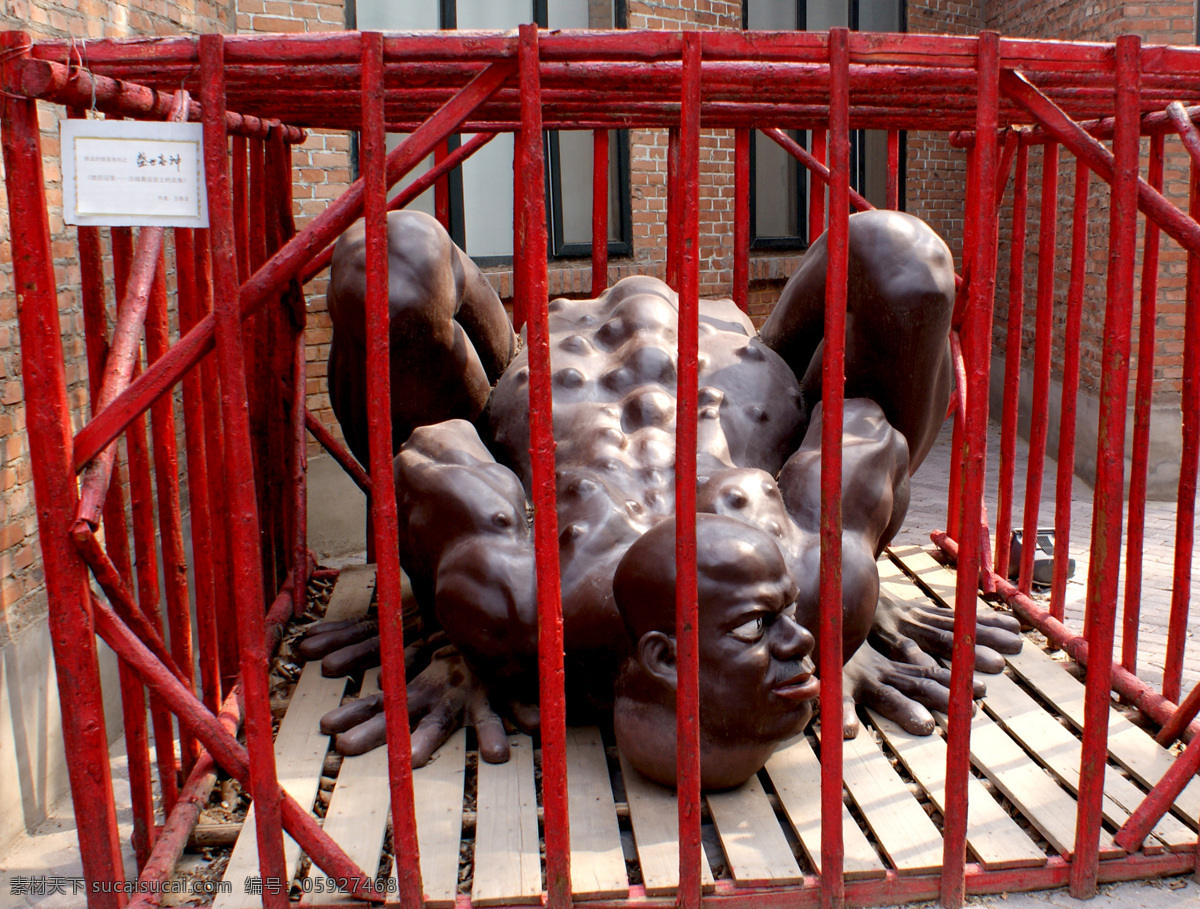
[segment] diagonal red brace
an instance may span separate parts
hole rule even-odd
[[[1025,108],[1052,136],[1081,160],[1095,173],[1111,185],[1114,178],[1115,166],[1113,153],[1088,133],[1051,100],[1019,73],[1011,70],[1003,70],[1000,76],[1000,86],[1002,93]],[[1138,208],[1181,245],[1191,252],[1200,255],[1200,224],[1177,208],[1142,178],[1138,177]]]
[[[210,313],[114,400],[110,409],[97,415],[74,437],[74,469],[80,470],[123,431],[128,421],[145,411],[157,397],[167,391],[214,346],[214,318]],[[239,303],[242,319],[254,313],[299,274],[304,265],[321,252],[363,213],[363,182],[361,178],[292,239],[241,286]],[[387,180],[389,187],[401,179],[513,75],[517,64],[506,60],[492,63],[388,155]]]
[[[92,601],[96,632],[138,676],[176,715],[181,725],[200,741],[221,767],[240,781],[254,797],[246,749],[233,738],[221,723],[132,633],[109,606],[93,596]],[[345,879],[343,888],[356,897],[382,900],[384,896],[365,873],[321,830],[314,817],[279,787],[283,826],[315,863],[332,878]]]
[[[373,489],[371,478],[357,460],[310,411],[305,408],[305,424],[310,433],[337,462],[366,495],[371,496]]]

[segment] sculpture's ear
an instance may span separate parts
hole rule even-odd
[[[649,631],[642,636],[638,644],[638,660],[648,674],[671,689],[675,689],[677,685],[676,650],[674,637],[659,631]]]

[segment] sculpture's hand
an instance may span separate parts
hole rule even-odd
[[[911,734],[926,735],[933,731],[934,719],[930,711],[946,712],[949,707],[950,670],[937,665],[927,654],[921,653],[922,662],[916,665],[891,660],[876,650],[867,642],[858,648],[843,668],[843,733],[846,738],[852,738],[857,734],[859,722],[855,709],[856,704],[862,704],[893,720]],[[977,700],[985,695],[985,687],[982,682],[974,681],[973,696]]]
[[[407,689],[413,767],[420,767],[427,763],[437,749],[462,725],[475,726],[481,755],[491,764],[508,761],[509,751],[504,723],[492,708],[483,684],[454,646],[446,645],[435,651],[426,666],[408,682]],[[376,694],[338,707],[322,717],[320,728],[323,733],[336,736],[335,749],[345,755],[362,754],[386,743],[386,725],[383,694]],[[528,719],[528,713],[521,714],[513,704],[517,717]],[[416,644],[406,650],[406,670],[410,650],[416,650]],[[536,708],[532,721],[536,727]]]
[[[306,660],[321,660],[323,676],[331,678],[359,674],[368,669],[381,665],[380,646],[377,622],[365,620],[318,623],[310,627],[297,649],[298,654]],[[420,638],[407,646],[404,653],[406,676],[410,677],[428,662],[431,645],[436,648],[437,642]]]
[[[937,606],[899,602],[881,590],[870,635],[876,646],[894,660],[916,666],[933,665],[933,655],[948,658],[952,655],[954,614],[951,610]],[[991,674],[1001,673],[1005,664],[1004,654],[1019,653],[1022,643],[1019,621],[1013,616],[991,609],[979,609],[976,621],[975,670]]]

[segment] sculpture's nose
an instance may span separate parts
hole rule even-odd
[[[802,659],[812,653],[815,646],[815,640],[812,634],[802,625],[789,616],[780,614],[775,620],[771,629],[770,646],[772,655],[778,660],[793,660]]]

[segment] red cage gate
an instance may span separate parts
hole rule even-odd
[[[593,199],[607,200],[606,129],[635,126],[669,128],[667,280],[680,294],[676,513],[695,516],[700,125],[737,130],[734,299],[745,305],[748,280],[749,130],[759,127],[830,187],[821,541],[821,662],[840,664],[840,441],[848,212],[869,204],[849,188],[849,130],[866,127],[889,130],[889,204],[895,205],[899,129],[940,130],[970,151],[963,272],[953,326],[959,355],[955,463],[945,532],[934,538],[959,565],[941,875],[846,882],[843,876],[841,740],[822,743],[822,872],[791,888],[722,888],[704,902],[835,906],[934,897],[959,906],[967,893],[1070,885],[1081,896],[1099,882],[1195,870],[1197,851],[1142,854],[1139,844],[1200,765],[1196,692],[1176,707],[1190,597],[1196,470],[1200,441],[1200,224],[1196,223],[1200,144],[1191,110],[1170,102],[1200,95],[1200,51],[1142,45],[1130,35],[1110,45],[904,35],[745,33],[543,33],[526,26],[517,34],[344,34],[316,37],[196,37],[88,44],[88,69],[72,65],[68,45],[4,33],[2,131],[20,320],[29,433],[60,689],[71,783],[79,814],[84,868],[90,881],[123,880],[93,639],[97,634],[120,655],[140,879],[159,882],[171,873],[220,766],[253,792],[262,874],[284,878],[283,830],[330,876],[348,880],[358,897],[388,898],[278,785],[266,669],[282,627],[299,608],[311,569],[305,546],[305,430],[322,431],[305,409],[302,284],[328,264],[330,243],[359,215],[367,218],[370,476],[325,438],[371,497],[381,603],[400,601],[390,440],[385,210],[404,205],[500,131],[516,132],[515,315],[528,329],[539,614],[546,902],[571,903],[553,445],[551,440],[542,130],[596,129]],[[981,509],[999,200],[1015,162],[1020,231],[1028,147],[1037,143],[1053,163],[1062,148],[1111,186],[1110,247],[1095,509],[1085,636],[1062,624],[1066,560],[1060,560],[1048,613],[1028,597],[1033,548],[1029,546],[1017,586],[996,574]],[[967,861],[965,848],[976,580],[1089,668],[1077,829],[1072,858],[1054,857],[1037,870],[993,871]],[[202,120],[211,228],[173,231],[179,336],[170,344],[163,230],[109,231],[118,307],[116,329],[108,337],[100,229],[78,229],[93,418],[71,433],[35,100],[121,116]],[[1124,433],[1139,209],[1146,218],[1141,351],[1153,348],[1153,292],[1160,230],[1189,250],[1181,474],[1171,626],[1162,691],[1138,680],[1134,663],[1152,358],[1139,358],[1122,662],[1113,661],[1122,526]],[[1190,745],[1115,836],[1128,855],[1100,861],[1099,844],[1111,690]],[[702,902],[694,523],[679,521],[679,905]],[[290,148],[304,133],[289,124],[360,130],[362,178],[302,231],[251,231],[251,223],[291,223]],[[390,788],[402,904],[422,903],[406,713],[388,711]],[[1051,357],[1049,324],[1054,260],[1039,275],[1033,439],[1024,528],[1031,539],[1041,492]],[[194,546],[201,697],[193,676],[172,390],[181,382]],[[1064,414],[1077,393],[1087,180],[1077,178],[1064,381]],[[1178,131],[1193,158],[1192,213],[1180,212],[1161,195],[1163,135]],[[1006,389],[995,565],[1007,565],[1017,390]],[[122,477],[113,442],[125,435],[136,561],[166,563],[167,648],[153,580],[131,572]],[[399,611],[381,624],[385,695],[395,705],[406,703]],[[143,688],[148,688],[167,823],[154,826]],[[593,294],[607,284],[606,208],[600,201],[593,217]],[[439,165],[390,202],[386,191],[435,151]],[[1060,442],[1058,488],[1069,490],[1073,434]],[[1042,211],[1057,206],[1057,167],[1044,166]],[[823,712],[841,711],[841,680],[823,679]],[[1067,545],[1070,495],[1058,495],[1058,541]],[[812,154],[787,137],[785,129],[814,130]],[[458,130],[480,134],[448,155],[442,143]],[[1139,137],[1150,136],[1149,176],[1139,176]],[[811,224],[825,223],[824,193],[812,193]],[[386,130],[411,133],[391,155],[383,151]],[[92,906],[121,906],[121,894],[92,894]],[[181,756],[172,751],[172,716],[179,723]],[[266,355],[265,334],[290,339]],[[153,457],[145,444],[145,411],[150,410]],[[90,594],[89,570],[108,598]],[[234,738],[244,713],[246,747]],[[636,891],[626,903],[657,902]],[[283,907],[287,891],[263,899]],[[178,761],[188,780],[175,789]]]

